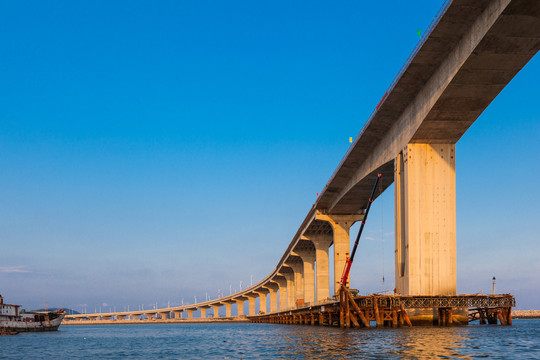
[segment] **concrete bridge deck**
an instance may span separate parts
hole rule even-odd
[[[63,320],[62,325],[74,326],[87,325],[130,325],[153,324],[192,324],[215,323],[247,323],[252,322],[246,317],[232,317],[230,318],[222,317],[220,318],[199,318],[189,319],[185,318],[181,319],[167,319],[135,320],[131,319],[127,320],[120,320],[116,319],[112,320],[89,320],[84,318],[80,318],[73,320]]]

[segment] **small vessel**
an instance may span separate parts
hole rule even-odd
[[[15,334],[21,332],[56,331],[60,325],[65,315],[65,311],[63,309],[54,311],[42,311],[28,312],[20,311],[20,305],[4,304],[2,296],[0,294],[0,334]]]

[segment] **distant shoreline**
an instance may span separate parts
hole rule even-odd
[[[513,310],[512,313],[512,317],[515,319],[540,319],[540,310]]]

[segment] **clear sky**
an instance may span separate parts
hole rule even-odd
[[[0,291],[8,303],[22,304],[27,308],[54,306],[88,310],[174,304],[214,297],[262,279],[274,268],[310,208],[349,147],[348,138],[356,136],[419,39],[417,29],[425,30],[443,1],[215,1],[40,1],[6,0],[0,6]],[[519,309],[540,308],[540,190],[539,184],[540,106],[538,99],[540,60],[538,55],[517,75],[456,145],[458,293],[491,292],[491,277],[497,276],[497,292],[510,292],[517,296]],[[393,186],[375,202],[352,273],[352,286],[365,293],[393,289]]]

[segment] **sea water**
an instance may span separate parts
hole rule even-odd
[[[166,324],[83,326],[61,326],[58,332],[40,333],[25,333],[13,336],[0,336],[0,359],[226,359],[424,359],[441,358],[450,359],[459,358],[470,359],[481,358],[504,359],[540,359],[540,320],[514,320],[513,326],[477,325],[458,327],[422,327],[391,329],[346,329],[300,325],[256,324],[243,323],[237,324]]]

